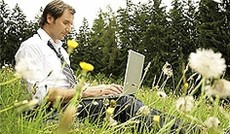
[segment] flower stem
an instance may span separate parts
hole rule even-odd
[[[202,78],[202,79],[197,85],[194,89],[190,94],[190,95],[194,95],[194,94],[198,89],[201,85],[202,83],[202,87],[203,89],[203,85],[205,82],[205,78]],[[202,89],[201,88],[201,90],[202,90]]]

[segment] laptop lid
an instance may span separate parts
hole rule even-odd
[[[132,50],[129,50],[128,53],[128,58],[126,68],[124,84],[124,94],[132,94],[136,93],[139,87],[140,87],[143,69],[144,61],[145,57],[144,55],[139,53]]]
[[[124,89],[122,94],[116,95],[109,95],[99,96],[91,97],[81,98],[84,100],[100,99],[107,98],[114,98],[119,97],[123,95],[133,94],[136,93],[139,88],[141,83],[140,83],[142,75],[144,60],[145,56],[139,53],[132,50],[129,50],[128,53],[128,57],[126,67],[125,77],[124,82]]]

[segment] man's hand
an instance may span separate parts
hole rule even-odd
[[[123,86],[114,84],[110,84],[112,85],[102,85],[87,87],[84,91],[82,96],[83,98],[85,97],[89,97],[100,96],[112,94],[114,95],[121,94],[123,91]]]

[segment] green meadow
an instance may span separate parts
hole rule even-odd
[[[27,118],[23,115],[23,111],[27,110],[28,107],[25,106],[29,104],[25,100],[30,100],[25,85],[21,79],[15,77],[15,71],[10,67],[5,67],[0,70],[1,75],[0,82],[1,83],[0,88],[0,134],[44,134],[59,133],[55,130],[60,126],[60,121],[63,116],[63,111],[59,111],[58,119],[44,121],[49,114],[44,112],[45,106],[36,109],[37,116],[32,118]],[[215,102],[211,103],[205,99],[199,98],[195,100],[195,104],[192,110],[188,112],[180,112],[176,107],[176,102],[180,96],[176,96],[172,93],[168,93],[166,97],[159,95],[157,89],[153,89],[152,87],[141,87],[139,91],[136,95],[136,97],[144,102],[148,106],[160,110],[166,114],[172,115],[177,118],[181,119],[188,123],[195,124],[203,131],[198,133],[210,134],[226,134],[230,133],[230,109],[229,105],[220,105]],[[135,119],[128,121],[125,123],[119,123],[115,125],[109,125],[106,121],[101,123],[90,123],[87,119],[83,122],[81,122],[75,117],[74,120],[68,127],[66,132],[70,134],[96,134],[119,133],[125,133],[129,134],[133,133],[168,133],[170,123],[165,123],[164,127],[157,131],[153,130],[150,132],[148,131],[138,132],[135,126]],[[107,83],[115,82],[111,80],[102,75],[99,74],[94,76],[87,76],[88,81],[94,84]],[[209,127],[205,122],[209,117],[215,117],[219,119],[218,126]],[[116,82],[121,83],[121,79]],[[215,122],[211,122],[211,124],[215,124]]]

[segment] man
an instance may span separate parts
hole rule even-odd
[[[61,97],[64,103],[68,102],[73,96],[75,92],[75,85],[69,81],[68,75],[65,75],[62,65],[64,63],[68,66],[70,63],[69,58],[67,53],[63,47],[61,42],[67,34],[71,31],[71,27],[73,23],[75,10],[69,5],[60,0],[54,0],[48,4],[45,8],[41,17],[40,27],[37,31],[33,36],[22,43],[20,47],[15,56],[16,64],[23,62],[27,63],[23,66],[27,72],[35,77],[27,77],[26,80],[28,84],[28,90],[33,94],[33,98],[37,98],[42,102],[46,96],[47,97],[47,101],[52,103],[56,101],[57,96]],[[142,102],[131,96],[123,96],[119,98],[115,98],[117,102],[117,106],[115,109],[115,115],[114,119],[119,121],[124,122],[135,116],[140,108],[144,106]],[[78,117],[81,118],[89,117],[94,120],[100,116],[104,117],[106,107],[104,104],[103,100],[97,100],[98,105],[92,105],[92,100],[84,100],[80,103],[84,106],[78,109],[79,114]],[[83,92],[82,97],[88,97],[105,95],[110,94],[118,94],[122,93],[122,86],[118,85],[100,85],[96,86],[91,86],[86,88]],[[147,119],[147,123],[151,129],[152,119],[151,121],[153,115],[159,115],[162,113],[156,110],[152,110],[151,114],[149,114],[150,118]],[[159,124],[162,126],[164,121],[163,115]],[[177,128],[179,124],[175,123],[172,128]],[[69,74],[72,75],[70,70]],[[36,87],[34,91],[34,86]]]

